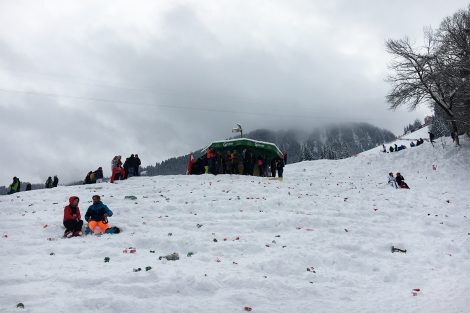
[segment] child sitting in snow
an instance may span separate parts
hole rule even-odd
[[[394,176],[393,177],[393,173],[389,173],[388,180],[388,184],[391,186],[395,188],[398,188],[398,186]]]
[[[64,214],[63,223],[66,229],[64,233],[64,237],[81,236],[81,230],[83,225],[83,221],[81,219],[80,211],[78,206],[79,198],[75,196],[71,196],[69,199],[69,205],[64,208]]]
[[[398,172],[397,171],[396,178],[396,182],[400,188],[410,189],[408,185],[404,182],[404,177]]]
[[[88,209],[85,216],[85,220],[88,222],[88,226],[86,230],[87,234],[92,232],[96,234],[101,233],[113,233],[115,228],[109,228],[108,222],[107,218],[113,215],[113,213],[106,205],[101,202],[99,194],[92,197],[93,203]]]

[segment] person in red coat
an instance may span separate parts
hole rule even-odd
[[[63,223],[66,229],[64,233],[64,237],[81,236],[81,232],[83,224],[83,220],[81,220],[80,210],[78,206],[79,198],[75,196],[71,196],[69,199],[69,204],[64,209],[64,214]]]

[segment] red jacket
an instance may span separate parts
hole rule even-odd
[[[77,207],[73,207],[73,203],[75,199],[79,199],[79,198],[75,196],[71,196],[69,199],[69,205],[65,207],[64,208],[64,221],[73,220],[80,220],[81,218],[80,210],[78,206]]]

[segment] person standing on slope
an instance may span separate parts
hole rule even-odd
[[[69,238],[73,236],[81,236],[81,231],[83,224],[83,220],[81,220],[81,216],[79,206],[78,208],[79,198],[76,196],[71,196],[69,199],[69,204],[64,209],[64,214],[63,223],[66,229],[63,236]]]
[[[52,187],[57,187],[58,185],[59,180],[57,176],[58,175],[55,175],[52,182]]]
[[[52,188],[52,177],[49,176],[45,183],[45,188]]]
[[[13,176],[13,180],[12,184],[9,185],[10,190],[9,190],[8,194],[12,194],[20,191],[20,188],[21,184],[19,179],[15,176],[14,178]]]
[[[88,227],[87,232],[100,233],[107,233],[109,227],[107,218],[112,216],[113,212],[104,204],[101,202],[99,194],[92,197],[93,203],[88,209],[85,216],[85,219],[88,223]]]
[[[133,162],[134,170],[134,175],[136,176],[140,176],[140,174],[139,169],[141,165],[141,161],[138,155],[139,154],[135,154]]]
[[[432,132],[428,132],[429,134],[430,143],[434,146],[434,145],[432,144],[436,142],[434,140],[435,136]]]

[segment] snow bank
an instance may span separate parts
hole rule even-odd
[[[0,197],[0,229],[2,253],[0,259],[0,306],[1,312],[182,312],[243,312],[246,306],[254,312],[468,312],[470,280],[470,182],[470,143],[464,139],[461,148],[424,145],[395,153],[384,154],[373,150],[348,159],[309,161],[286,166],[284,181],[240,176],[174,176],[133,178],[118,184],[101,184],[40,190]],[[99,194],[114,213],[109,224],[122,227],[122,234],[61,239],[63,209],[71,195],[78,195],[83,216],[93,194]],[[395,190],[386,185],[387,174],[402,172],[411,190]],[[181,259],[172,262],[157,257],[178,252]],[[391,252],[391,245],[407,250],[407,254]],[[136,253],[122,252],[128,247],[136,247]],[[19,302],[24,303],[24,310],[15,308]],[[134,195],[138,200],[124,199]]]

